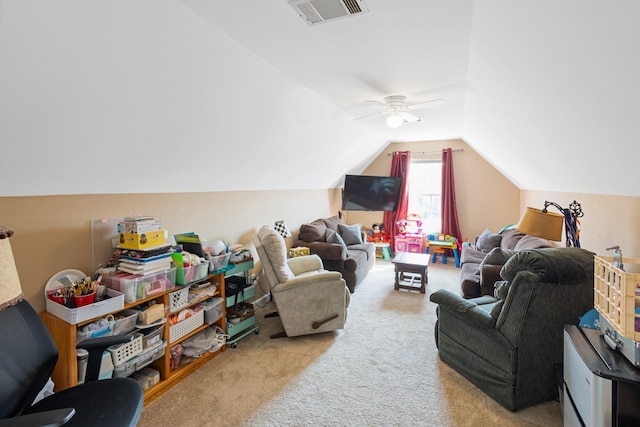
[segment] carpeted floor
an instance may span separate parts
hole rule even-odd
[[[484,425],[499,426],[562,426],[560,403],[551,401],[514,413],[507,411],[439,360],[433,337],[435,306],[428,299],[429,294],[440,287],[458,292],[458,271],[453,263],[430,265],[427,295],[412,291],[393,291],[393,264],[378,259],[376,266],[352,295],[346,328],[338,332],[292,338],[270,339],[269,335],[282,330],[279,318],[264,318],[264,314],[274,310],[271,303],[256,312],[261,333],[251,335],[239,342],[237,348],[227,350],[144,408],[139,426],[157,427],[161,425],[198,426],[468,426]]]

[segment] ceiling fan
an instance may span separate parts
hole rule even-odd
[[[400,127],[404,122],[411,123],[422,122],[423,119],[409,112],[437,106],[444,104],[446,101],[442,99],[437,99],[411,104],[406,104],[406,97],[402,95],[391,95],[384,98],[384,102],[368,100],[367,102],[372,102],[381,105],[386,108],[382,111],[353,119],[358,120],[380,115],[388,115],[386,122],[389,127],[394,128]]]

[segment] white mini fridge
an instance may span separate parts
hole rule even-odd
[[[604,341],[601,330],[582,328],[572,325],[566,325],[564,334],[563,380],[564,394],[562,399],[564,426],[594,426],[640,426],[640,371],[618,352],[612,350]]]

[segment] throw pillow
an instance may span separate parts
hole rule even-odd
[[[346,250],[346,244],[342,237],[336,232],[330,229],[327,229],[326,232],[325,239],[327,243],[336,243],[342,245]]]
[[[487,252],[494,248],[499,247],[502,237],[502,235],[495,233],[491,232],[489,229],[485,229],[478,238],[476,242],[476,249],[481,250],[479,251]]]
[[[326,226],[324,226],[324,222],[322,225],[315,223],[305,224],[301,225],[299,232],[299,239],[307,242],[324,241],[325,237]]]
[[[362,239],[361,228],[360,224],[348,225],[342,224],[338,224],[339,231],[346,245],[361,244],[363,243]]]
[[[513,250],[503,249],[499,247],[495,247],[487,253],[478,267],[476,274],[480,274],[484,265],[504,265],[512,255],[514,255],[517,251]]]
[[[289,267],[287,262],[286,245],[283,237],[272,228],[270,227],[264,226],[258,231],[258,236],[264,247],[266,254],[279,282],[285,282],[291,279],[295,278],[295,276]]]

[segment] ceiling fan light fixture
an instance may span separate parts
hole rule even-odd
[[[398,128],[402,125],[404,121],[402,117],[397,114],[391,114],[386,120],[386,124],[391,128]]]

